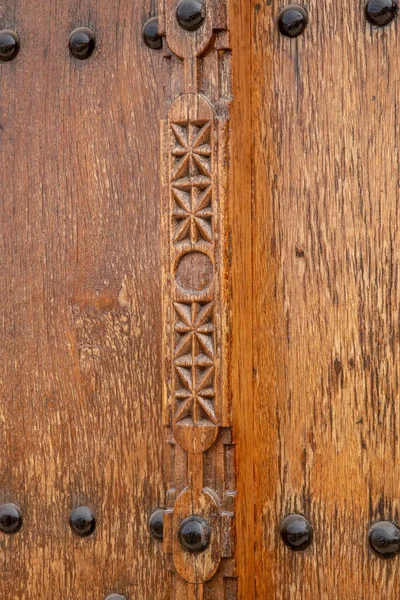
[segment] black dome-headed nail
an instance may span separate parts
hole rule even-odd
[[[205,6],[203,0],[180,0],[177,6],[176,15],[178,21],[181,27],[187,31],[195,31],[201,26],[205,18]]]
[[[208,546],[210,542],[211,533],[209,525],[206,520],[198,516],[190,516],[182,521],[179,528],[179,533],[178,533],[180,542],[183,547],[190,552],[196,553],[204,551]]]
[[[145,43],[149,48],[154,49],[162,49],[162,38],[158,32],[158,17],[152,17],[144,24],[142,32],[143,38]]]
[[[164,509],[157,509],[151,514],[149,521],[149,525],[150,531],[153,537],[159,540],[163,540],[163,529]]]
[[[368,0],[365,6],[365,12],[367,20],[373,25],[382,27],[388,24],[396,17],[398,10],[398,0]]]
[[[303,515],[297,514],[292,514],[283,519],[280,528],[280,533],[283,541],[291,550],[298,551],[306,549],[311,543],[313,538],[313,533],[311,525]]]
[[[292,4],[283,8],[278,17],[278,26],[281,33],[286,36],[291,38],[299,36],[306,28],[308,21],[308,15],[305,8],[296,4]]]
[[[20,46],[19,38],[17,33],[11,30],[2,30],[0,33],[0,61],[4,62],[8,62],[15,58],[18,53]]]
[[[90,57],[95,47],[95,36],[93,31],[87,27],[81,27],[76,29],[71,33],[69,41],[69,47],[71,55],[80,60],[84,60]]]
[[[400,531],[393,523],[386,521],[382,521],[373,525],[369,531],[368,538],[371,548],[380,556],[384,558],[391,558],[396,555],[400,548]]]
[[[21,529],[22,525],[22,514],[19,508],[15,504],[9,503],[4,504],[0,505],[0,532],[7,534],[15,534]]]
[[[96,521],[95,516],[91,509],[85,506],[81,506],[72,510],[71,512],[69,521],[71,528],[75,534],[81,537],[87,537],[91,535],[94,531],[96,526]]]

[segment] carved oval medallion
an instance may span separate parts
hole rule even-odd
[[[211,260],[204,252],[195,251],[184,255],[178,262],[176,273],[176,280],[182,291],[190,293],[198,293],[207,289],[212,282],[213,278],[213,265]]]

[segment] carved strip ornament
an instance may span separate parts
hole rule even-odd
[[[164,50],[170,66],[170,100],[162,126],[162,154],[163,176],[162,219],[164,264],[163,273],[163,309],[164,421],[169,449],[169,487],[164,523],[164,550],[169,557],[173,578],[173,599],[234,599],[236,595],[233,552],[234,461],[230,425],[229,362],[229,284],[227,264],[226,219],[229,127],[228,114],[230,98],[230,56],[225,2],[203,1],[202,24],[194,31],[186,31],[177,20],[177,0],[161,0],[159,33],[164,36]],[[182,542],[181,528],[184,520],[194,515],[205,523],[208,536],[203,548],[190,551]]]

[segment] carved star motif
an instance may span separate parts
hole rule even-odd
[[[208,242],[212,242],[212,189],[210,185],[203,189],[189,185],[187,187],[175,188],[172,189],[172,194],[175,201],[175,207],[172,213],[175,221],[174,240],[177,242],[187,240],[194,244],[201,239]]]
[[[212,242],[212,204],[211,141],[211,124],[207,122],[196,122],[191,121],[184,123],[171,123],[173,146],[171,151],[173,159],[173,167],[171,177],[171,189],[174,206],[172,212],[174,223],[174,242],[188,241],[193,244],[201,240],[208,242]]]
[[[176,314],[175,331],[177,335],[177,340],[174,352],[175,369],[180,385],[175,394],[178,406],[175,416],[177,422],[182,421],[197,424],[206,420],[216,424],[217,420],[215,412],[214,401],[215,394],[214,387],[214,359],[215,355],[214,348],[214,339],[215,327],[212,322],[213,318],[214,306],[212,302],[204,304],[195,302],[191,304],[175,303],[174,306]]]
[[[210,143],[211,133],[211,126],[210,122],[200,123],[190,121],[187,123],[175,123],[171,124],[174,140],[172,151],[174,162],[171,180],[174,182],[181,182],[187,180],[192,184],[209,184],[211,179],[211,147]]]

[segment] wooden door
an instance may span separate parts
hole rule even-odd
[[[0,527],[1,559],[0,597],[5,600],[177,598],[234,596],[236,584],[233,567],[232,520],[235,490],[228,379],[228,294],[227,255],[228,106],[231,99],[231,64],[225,3],[211,3],[193,16],[184,4],[177,13],[176,2],[76,0],[8,0],[0,6],[1,240],[1,392]],[[206,524],[207,549],[192,553],[191,520],[185,549],[181,523],[193,516]]]
[[[0,231],[1,298],[0,391],[0,598],[6,600],[137,600],[276,600],[396,599],[399,585],[399,308],[399,153],[398,80],[399,22],[397,0],[317,2],[292,7],[273,0],[142,0],[114,3],[103,0],[5,0],[0,7],[0,134],[1,210]]]

